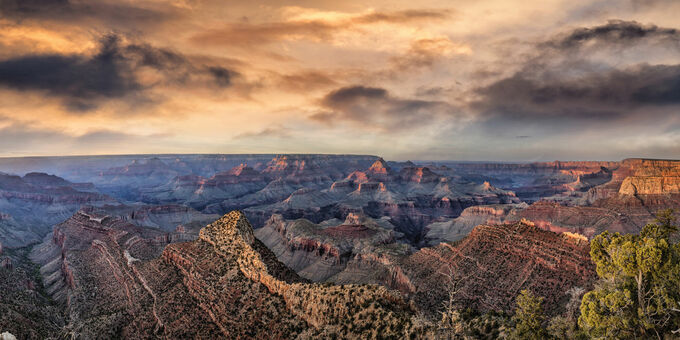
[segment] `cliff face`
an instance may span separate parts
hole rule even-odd
[[[444,243],[431,248],[424,248],[409,257],[402,266],[406,275],[417,289],[413,296],[417,305],[425,307],[422,309],[434,308],[447,298],[446,293],[450,288],[451,272],[455,280],[460,280],[460,292],[456,297],[466,305],[475,307],[481,310],[500,310],[511,311],[515,306],[515,298],[522,289],[529,289],[536,294],[545,298],[544,305],[548,314],[554,314],[566,298],[565,291],[574,286],[589,287],[595,279],[594,267],[589,256],[589,244],[586,238],[573,237],[539,229],[529,222],[518,222],[511,224],[489,225],[479,225],[464,239],[456,243]]]
[[[614,232],[629,233],[638,232],[647,220],[639,224],[636,218],[631,218],[631,210],[624,209],[621,213],[605,207],[591,206],[567,206],[551,202],[539,201],[522,210],[515,211],[506,218],[507,221],[518,221],[522,219],[526,219],[535,223],[537,227],[547,230],[558,232],[572,232],[584,235],[589,238],[606,230]],[[648,212],[645,215],[649,216]]]
[[[623,182],[619,191],[619,193],[627,195],[643,195],[666,194],[680,194],[680,176],[672,177],[648,176],[637,176],[633,177],[627,177]]]
[[[632,169],[632,175],[625,178],[620,186],[619,193],[626,195],[651,195],[680,194],[680,161],[664,160],[632,159],[622,161],[624,165]]]
[[[378,334],[396,336],[409,327],[413,309],[396,294],[378,286],[333,286],[307,283],[278,261],[270,251],[254,238],[253,230],[243,214],[233,211],[202,229],[198,241],[168,244],[162,233],[126,223],[122,220],[83,210],[55,228],[53,237],[34,250],[32,257],[44,265],[41,270],[51,296],[66,303],[70,321],[69,327],[76,337],[185,338],[223,337],[228,338],[267,338],[324,337],[333,335],[346,338],[365,338]]]

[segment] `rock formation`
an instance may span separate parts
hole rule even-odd
[[[305,219],[299,219],[290,221],[284,220],[281,215],[273,215],[263,227],[256,230],[255,235],[261,241],[275,254],[277,258],[304,278],[319,282],[330,280],[336,282],[333,278],[348,267],[348,263],[392,250],[403,255],[410,253],[410,247],[406,245],[396,245],[395,240],[400,235],[386,219],[374,220],[366,216],[350,213],[345,220],[326,221],[321,224],[315,224]],[[376,283],[377,281],[365,280],[360,283]]]
[[[465,209],[458,217],[442,221],[438,221],[431,223],[426,226],[425,244],[431,246],[437,245],[441,242],[450,242],[457,241],[467,236],[472,229],[478,225],[483,224],[499,224],[505,221],[508,216],[518,211],[522,211],[529,206],[525,203],[519,204],[506,204],[484,205],[472,206]]]
[[[533,202],[545,197],[567,193],[575,190],[586,191],[592,187],[606,182],[612,171],[620,167],[620,162],[602,162],[578,161],[564,162],[557,161],[553,162],[521,163],[476,163],[444,162],[440,164],[448,167],[457,175],[475,181],[487,180],[501,188],[514,191],[521,199],[527,202]]]
[[[576,286],[589,288],[595,278],[594,268],[589,256],[589,244],[586,238],[555,233],[538,228],[529,222],[522,221],[510,224],[488,225],[478,225],[466,238],[454,243],[444,243],[431,248],[424,248],[408,257],[403,263],[404,272],[416,289],[412,296],[415,302],[425,310],[435,310],[444,300],[452,282],[458,282],[460,290],[456,298],[464,305],[484,311],[497,310],[511,311],[515,306],[515,298],[522,289],[529,289],[536,294],[545,298],[544,305],[548,314],[555,314],[567,298],[566,293],[569,288]]]
[[[632,159],[623,161],[623,165],[633,169],[633,174],[624,179],[618,193],[625,195],[653,195],[680,194],[680,161],[662,160]]]
[[[525,220],[504,224],[483,224],[475,227],[471,233],[457,242],[446,242],[417,251],[379,235],[389,235],[386,228],[381,232],[352,228],[349,220],[344,222],[336,220],[317,225],[305,220],[284,221],[276,214],[264,228],[256,230],[255,235],[273,250],[279,260],[313,281],[326,281],[345,284],[376,283],[398,290],[415,301],[422,311],[435,313],[448,296],[448,290],[452,289],[450,280],[458,281],[462,288],[458,298],[461,305],[485,311],[494,310],[512,311],[514,300],[521,289],[531,289],[547,299],[550,313],[556,313],[567,297],[565,291],[574,286],[588,287],[595,279],[594,268],[589,257],[589,244],[586,237],[575,233],[557,233],[545,230]],[[477,209],[501,216],[507,211],[492,206]],[[334,233],[343,236],[338,239],[328,235]],[[371,222],[364,218],[363,224]]]
[[[438,218],[457,217],[466,207],[482,204],[507,203],[518,203],[519,199],[513,193],[493,187],[490,183],[482,184],[467,182],[453,182],[448,178],[437,174],[425,167],[403,167],[399,173],[393,172],[381,158],[365,171],[354,171],[343,180],[337,181],[325,189],[306,188],[296,190],[283,200],[277,203],[252,207],[244,210],[256,226],[262,226],[268,218],[274,214],[281,214],[287,219],[305,218],[317,223],[328,219],[337,218],[344,219],[350,213],[361,213],[375,218],[388,217],[393,224],[413,242],[418,242],[425,225]]]
[[[262,338],[321,337],[364,338],[378,335],[398,337],[409,327],[414,310],[398,294],[376,285],[355,285],[337,286],[307,283],[278,261],[270,251],[254,238],[252,227],[240,212],[234,211],[202,229],[197,241],[165,245],[156,238],[159,232],[131,225],[121,220],[88,211],[81,211],[65,222],[55,227],[54,235],[32,253],[32,257],[44,265],[41,270],[51,295],[56,299],[65,302],[70,316],[68,327],[76,337],[132,337],[137,338],[158,337],[185,338],[189,337]]]

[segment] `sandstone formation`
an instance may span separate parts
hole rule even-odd
[[[157,229],[167,232],[177,231],[178,226],[185,233],[193,233],[197,238],[199,229],[220,217],[215,214],[205,214],[187,206],[172,204],[158,205],[154,205],[134,204],[136,205],[106,205],[97,207],[97,210],[116,217],[136,225],[146,227]]]
[[[619,190],[619,194],[630,195],[653,195],[680,194],[680,161],[660,160],[631,159],[622,161],[624,165],[633,169],[633,174],[624,179]]]
[[[379,235],[389,235],[386,228],[381,232],[348,228],[348,222],[332,221],[317,226],[306,220],[284,221],[276,214],[265,227],[256,231],[255,235],[273,250],[278,259],[313,281],[325,281],[344,284],[376,283],[398,290],[411,299],[426,313],[435,313],[453,288],[451,280],[457,280],[462,289],[458,297],[459,305],[485,311],[511,311],[514,306],[514,299],[522,289],[530,289],[545,297],[550,305],[549,312],[556,313],[566,300],[566,290],[574,286],[588,287],[595,279],[594,269],[589,257],[589,244],[586,237],[575,233],[557,233],[545,230],[525,220],[506,224],[483,224],[475,227],[471,233],[457,242],[442,242],[435,246],[417,251]],[[328,234],[342,234],[342,239],[336,239]],[[499,209],[487,207],[482,210]],[[371,222],[363,219],[364,225]],[[500,216],[503,210],[496,210]]]
[[[521,199],[527,202],[536,201],[544,197],[569,193],[575,191],[586,191],[595,186],[606,182],[609,178],[611,171],[620,167],[620,162],[606,162],[574,161],[566,162],[556,161],[554,162],[520,163],[478,163],[442,162],[439,166],[444,165],[460,176],[477,181],[486,180],[501,188],[514,191]]]
[[[259,191],[266,186],[267,182],[264,176],[252,168],[242,164],[225,172],[220,172],[209,178],[203,178],[197,175],[188,175],[178,176],[169,182],[161,186],[152,188],[142,192],[142,200],[150,202],[180,202],[193,207],[202,208],[225,200],[239,197],[251,193]]]
[[[605,230],[624,233],[630,233],[639,231],[642,225],[635,223],[634,219],[631,219],[629,214],[622,214],[610,209],[601,207],[581,206],[566,206],[553,202],[539,201],[525,209],[512,212],[506,219],[508,221],[518,221],[524,219],[530,220],[535,223],[537,227],[547,230],[558,232],[574,232],[584,235],[589,238],[600,233]]]

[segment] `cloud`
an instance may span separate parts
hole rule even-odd
[[[207,77],[215,87],[229,87],[238,73],[221,66],[206,66],[194,63],[181,54],[166,49],[156,48],[148,44],[127,42],[119,35],[110,34],[100,38],[98,51],[93,56],[83,55],[41,54],[16,57],[0,61],[0,86],[19,91],[42,91],[51,96],[62,99],[66,108],[71,111],[83,112],[95,109],[104,101],[126,97],[135,101],[145,101],[144,92],[158,85],[169,84],[184,84],[192,80]],[[157,70],[157,76],[147,80],[139,75],[146,69]]]
[[[218,44],[250,47],[254,45],[265,44],[285,40],[310,40],[314,41],[329,40],[339,31],[355,29],[359,30],[362,26],[381,23],[392,24],[405,24],[417,22],[425,22],[444,19],[449,17],[451,12],[447,10],[405,10],[392,12],[371,12],[352,15],[332,16],[328,18],[313,15],[308,17],[300,16],[281,21],[256,24],[245,22],[229,24],[222,28],[208,30],[193,36],[191,40],[199,44]]]
[[[402,72],[406,69],[411,69],[431,66],[438,60],[456,55],[468,55],[472,53],[471,49],[468,45],[461,43],[456,43],[445,37],[439,37],[435,38],[427,38],[414,40],[409,49],[405,54],[394,57],[390,60],[393,65],[393,69]]]
[[[135,79],[130,66],[124,62],[124,58],[119,51],[117,37],[111,36],[102,40],[101,48],[97,54],[91,57],[56,55],[34,55],[21,57],[0,61],[0,84],[4,86],[19,90],[42,90],[53,96],[65,98],[68,106],[72,108],[89,108],[89,103],[100,98],[119,98],[131,92],[140,90],[142,86]]]
[[[272,127],[268,127],[259,131],[242,133],[235,136],[234,139],[251,139],[270,138],[274,137],[275,138],[290,138],[291,136],[289,129],[285,127],[281,126],[274,126]]]
[[[99,24],[126,29],[133,27],[156,25],[181,16],[179,8],[165,6],[161,8],[160,6],[136,6],[129,3],[115,3],[99,0],[84,1],[56,0],[1,0],[0,5],[0,10],[3,14],[3,17],[18,20],[34,19],[42,21],[55,21],[69,23],[75,22],[92,21]]]
[[[308,70],[300,72],[285,74],[276,76],[277,80],[276,82],[277,88],[296,93],[304,93],[318,89],[322,89],[337,85],[337,81],[333,79],[335,75],[325,73],[325,72],[313,70]]]
[[[592,42],[599,44],[630,44],[636,41],[647,40],[655,40],[661,43],[668,43],[675,44],[680,48],[680,31],[673,28],[664,28],[653,25],[644,25],[634,21],[610,20],[607,24],[586,28],[579,28],[544,43],[543,45],[558,49],[566,49],[577,48]]]
[[[594,124],[602,127],[628,123],[642,119],[643,112],[650,120],[667,121],[670,112],[676,112],[680,103],[680,64],[637,62],[652,56],[638,56],[639,51],[623,53],[608,48],[616,45],[631,50],[637,46],[651,42],[677,40],[680,35],[676,30],[649,25],[643,25],[630,21],[610,20],[607,24],[586,28],[577,28],[534,46],[534,54],[521,63],[517,71],[471,90],[475,98],[471,103],[469,109],[475,112],[482,128],[503,129],[524,129],[530,127],[544,131],[567,132],[577,129],[591,129]],[[625,53],[628,57],[617,57]]]
[[[635,106],[680,104],[680,65],[648,65],[644,64],[629,68],[588,74],[577,78],[557,77],[545,70],[533,71],[522,71],[477,90],[484,100],[477,104],[488,110],[516,116],[528,115],[553,116],[576,116],[586,118],[599,109],[601,114],[606,114],[609,110],[620,109],[615,111],[609,111],[609,115],[618,115],[620,110]]]
[[[0,155],[19,154],[25,154],[29,155],[63,153],[65,150],[81,152],[93,152],[112,151],[121,152],[127,149],[131,150],[140,145],[149,145],[160,144],[173,136],[166,134],[159,134],[141,135],[103,129],[92,130],[79,135],[73,135],[49,128],[40,128],[31,123],[19,122],[8,118],[9,125],[0,128]]]
[[[325,95],[320,101],[323,110],[310,116],[310,119],[329,124],[346,121],[363,124],[372,124],[368,128],[379,129],[407,129],[432,123],[435,119],[443,116],[454,117],[455,110],[447,103],[439,101],[432,101],[413,99],[404,99],[392,96],[386,89],[374,87],[358,86],[350,86],[334,90]]]

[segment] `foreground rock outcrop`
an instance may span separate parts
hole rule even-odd
[[[43,264],[41,271],[47,285],[47,291],[56,299],[65,303],[69,317],[67,328],[72,335],[78,338],[111,337],[144,338],[203,338],[207,337],[240,338],[296,338],[340,336],[346,338],[365,338],[379,335],[396,337],[406,333],[415,310],[396,293],[375,285],[355,285],[337,286],[308,283],[278,261],[270,251],[254,238],[253,230],[243,214],[236,211],[229,213],[201,230],[199,240],[167,245],[168,239],[163,232],[133,225],[119,219],[83,210],[55,228],[53,236],[33,251],[32,258]]]

